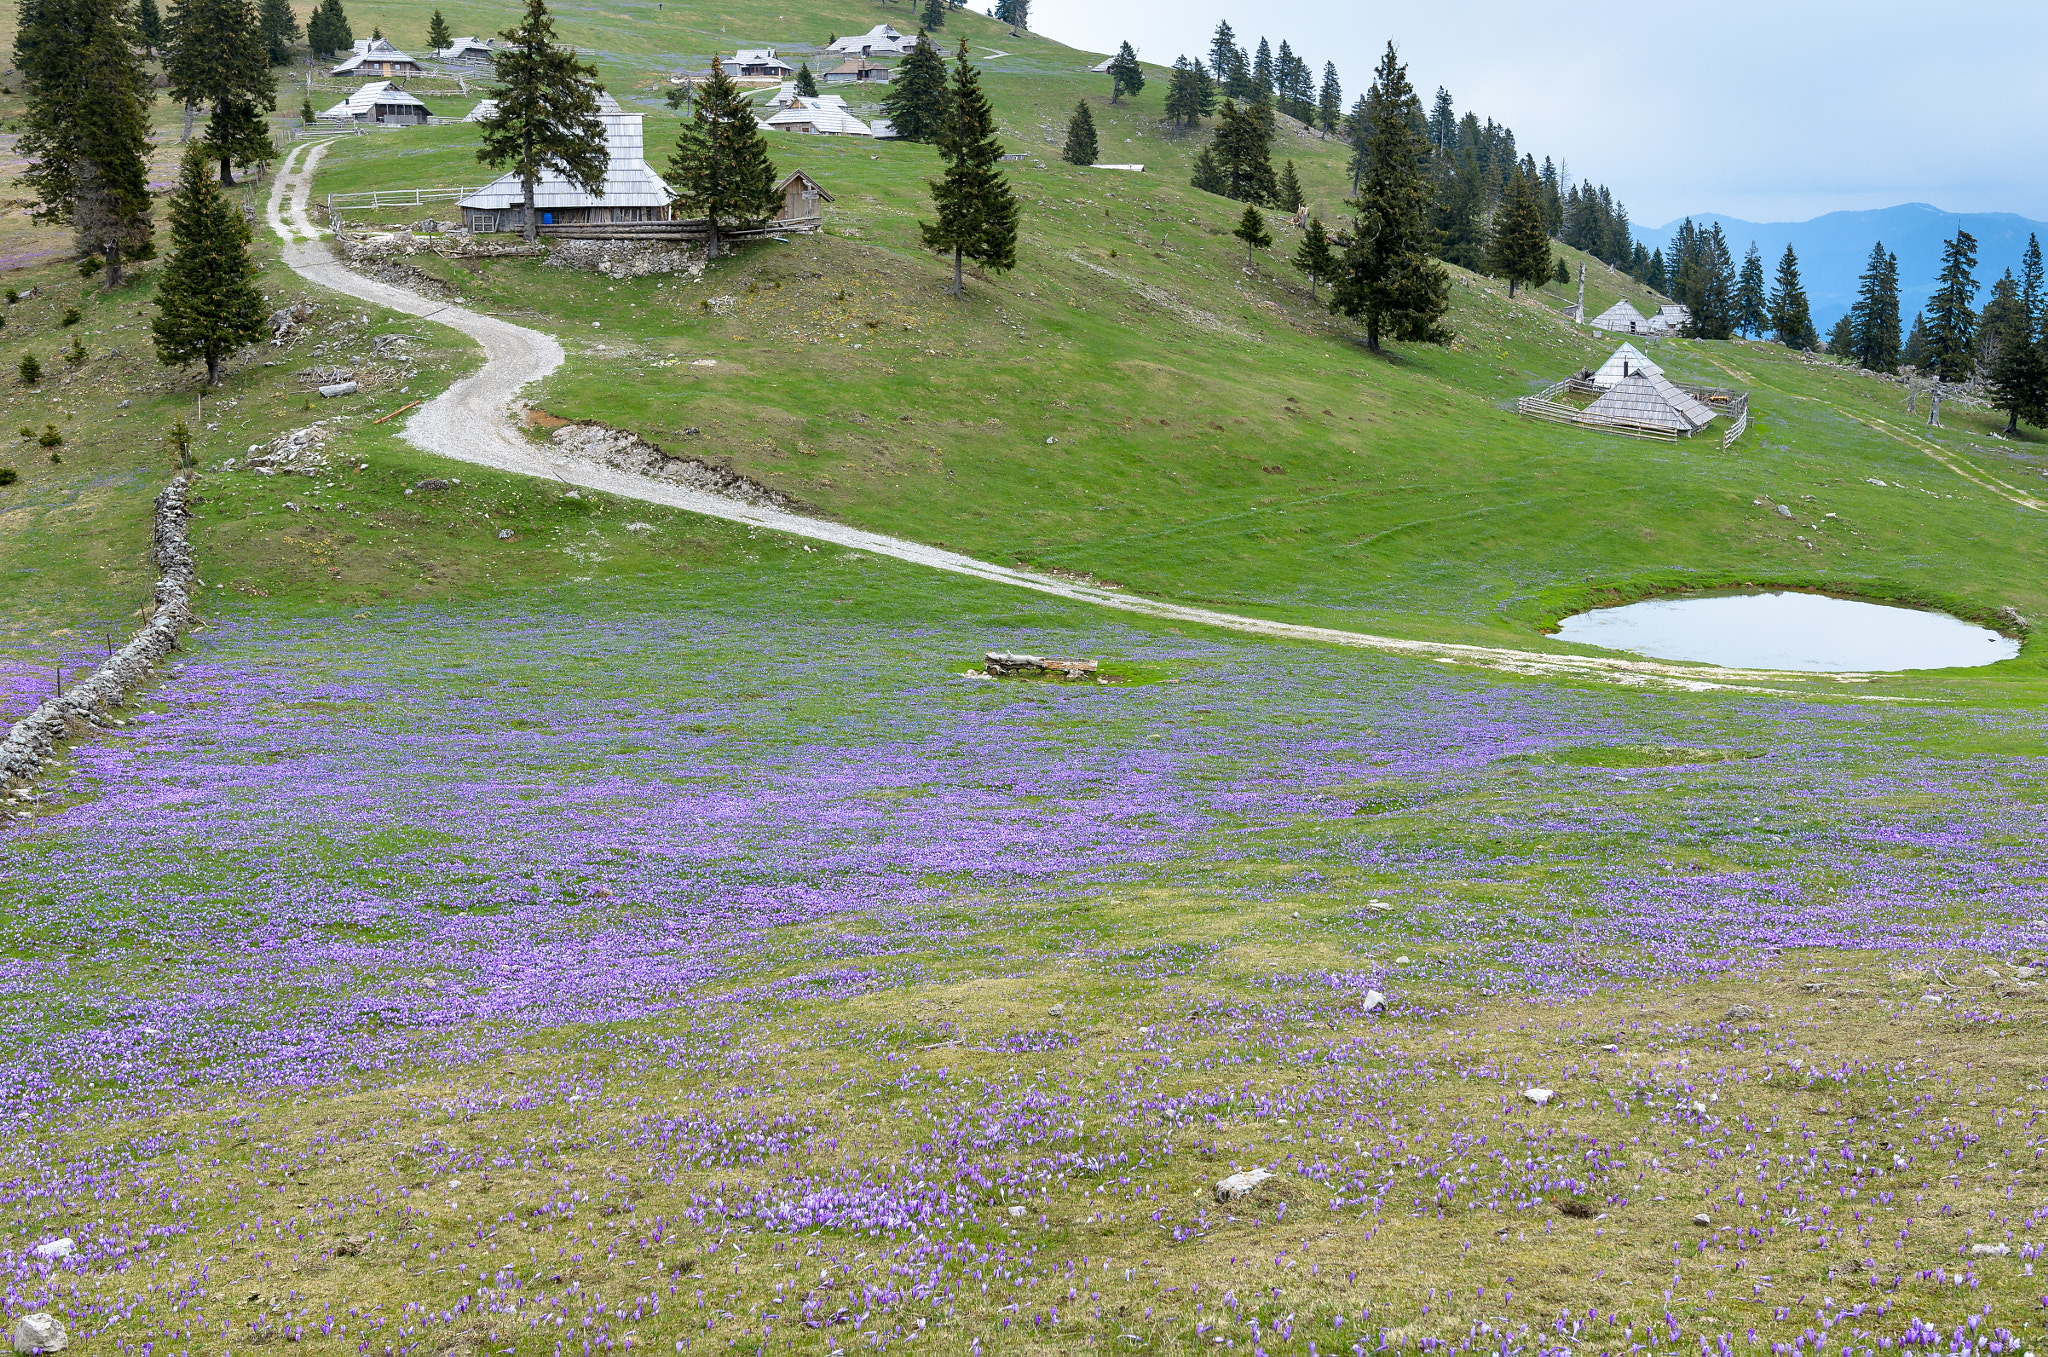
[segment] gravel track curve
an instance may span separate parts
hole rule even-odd
[[[284,262],[304,279],[330,290],[449,326],[476,340],[485,349],[484,367],[424,404],[403,429],[403,437],[423,450],[455,460],[713,517],[1022,589],[1126,612],[1253,635],[1366,649],[1529,676],[1582,678],[1621,684],[1703,691],[1726,688],[1810,696],[1813,684],[1863,682],[1861,674],[1807,675],[1415,640],[1270,620],[1182,605],[978,560],[946,550],[825,520],[747,504],[563,457],[524,436],[514,423],[511,406],[521,389],[553,372],[566,357],[560,343],[549,335],[366,277],[337,260],[307,213],[313,177],[328,141],[296,145],[281,162],[269,199],[268,224],[282,243]],[[1758,688],[1761,683],[1794,684],[1788,688]],[[1865,700],[1906,701],[1860,694]]]

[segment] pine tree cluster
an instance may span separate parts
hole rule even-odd
[[[2016,434],[2022,419],[2038,428],[2048,428],[2048,295],[2044,295],[2043,260],[2038,236],[2030,235],[2017,280],[2008,270],[1994,286],[1992,300],[1987,304],[1979,326],[1980,362],[1994,407],[2008,413],[2007,435]]]
[[[1701,229],[1687,217],[1674,235],[1669,258],[1670,278],[1669,295],[1688,310],[1689,317],[1684,331],[1687,337],[1724,340],[1732,338],[1741,321],[1735,266],[1720,222],[1714,222],[1709,229]]]

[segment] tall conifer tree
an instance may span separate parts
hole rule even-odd
[[[165,63],[171,97],[190,105],[208,105],[210,112],[206,143],[218,162],[222,185],[234,185],[233,164],[267,161],[276,155],[263,114],[277,107],[269,53],[253,0],[173,0],[167,20],[171,41]]]
[[[2008,412],[2007,436],[2016,435],[2022,419],[2039,427],[2048,426],[2048,347],[2036,341],[2034,323],[2023,297],[2023,287],[2009,271],[1995,285],[1981,318],[1978,343],[1981,362],[1995,408]]]
[[[1944,243],[1937,289],[1927,305],[1928,339],[1934,368],[1946,382],[1966,381],[1974,367],[1973,345],[1978,321],[1972,305],[1979,286],[1973,275],[1977,260],[1977,245],[1973,235],[1959,228],[1955,237]]]
[[[1801,279],[1796,252],[1789,242],[1777,267],[1774,287],[1769,302],[1772,327],[1776,341],[1797,350],[1811,350],[1818,347],[1818,337],[1812,322],[1810,307]]]
[[[995,116],[969,57],[967,40],[962,37],[957,54],[946,127],[938,149],[947,163],[941,178],[931,183],[937,222],[919,225],[925,247],[953,255],[953,295],[964,293],[962,274],[964,260],[999,273],[1015,267],[1018,213],[1015,197],[999,167],[1003,150],[995,135]]]
[[[1769,327],[1768,298],[1762,259],[1757,245],[1753,240],[1747,251],[1738,279],[1735,298],[1737,329],[1750,337],[1761,337]],[[1647,257],[1642,280],[1649,284],[1652,269],[1662,272],[1658,257]]]
[[[1183,55],[1177,59],[1169,80],[1163,111],[1177,133],[1185,127],[1198,125],[1214,108],[1213,88],[1200,64]]]
[[[2037,235],[2030,233],[2028,245],[2022,257],[2020,284],[2020,297],[2032,324],[2039,325],[2048,315],[2048,293],[2044,293],[2043,256]]]
[[[1852,325],[1850,355],[1860,367],[1879,372],[1895,372],[1898,367],[1901,343],[1899,304],[1895,259],[1879,241],[1874,246],[1861,279],[1857,299],[1848,313]]]
[[[707,258],[719,258],[719,231],[723,225],[742,225],[768,218],[777,204],[775,172],[768,154],[766,138],[748,103],[718,58],[714,57],[710,76],[699,90],[692,119],[681,127],[665,178],[678,191],[678,205],[707,219]]]
[[[1275,196],[1276,205],[1289,213],[1299,211],[1303,205],[1304,197],[1294,162],[1289,158],[1285,163],[1276,185]]]
[[[300,34],[300,26],[291,5],[291,0],[261,0],[259,8],[259,25],[270,63],[274,66],[289,66],[293,58],[295,44]]]
[[[480,162],[518,174],[523,181],[524,235],[529,242],[538,239],[538,220],[534,205],[537,179],[550,168],[587,193],[600,193],[610,158],[597,98],[602,91],[594,67],[579,60],[576,50],[560,46],[545,0],[528,0],[521,24],[500,34],[504,41],[495,60],[497,82],[487,93],[496,103],[493,113],[478,122],[482,140],[476,154]]]
[[[1134,96],[1142,92],[1145,82],[1145,77],[1134,49],[1129,42],[1125,40],[1111,62],[1108,71],[1112,80],[1111,104],[1116,103],[1122,94],[1128,93]]]
[[[814,98],[819,97],[819,89],[807,62],[800,62],[793,84],[793,92],[801,97]]]
[[[453,35],[441,10],[436,7],[430,17],[427,39],[430,49],[443,50],[452,45]]]
[[[1318,120],[1325,135],[1333,135],[1339,130],[1343,117],[1342,88],[1337,69],[1333,62],[1325,62],[1318,100]]]
[[[1429,254],[1428,208],[1431,191],[1426,172],[1427,142],[1421,130],[1420,104],[1390,41],[1366,97],[1365,161],[1350,239],[1332,287],[1332,308],[1365,320],[1368,348],[1378,353],[1382,335],[1408,342],[1445,343],[1453,336],[1443,321],[1449,310],[1449,278]]]
[[[152,54],[164,45],[164,26],[157,0],[138,0],[136,15],[136,27],[146,49]]]
[[[143,249],[149,241],[151,203],[147,182],[149,82],[138,55],[139,33],[129,25],[120,0],[28,0],[21,7],[14,52],[25,107],[18,151],[27,161],[21,179],[35,195],[34,215],[43,221],[71,223],[80,254],[104,259],[103,288],[120,285],[122,255]]]
[[[1273,97],[1275,82],[1275,72],[1272,52],[1267,39],[1261,37],[1252,61],[1249,75],[1250,87],[1246,94],[1255,101],[1268,101]]]
[[[171,253],[159,273],[156,301],[160,314],[151,324],[157,356],[164,365],[204,360],[209,387],[218,384],[223,360],[265,334],[266,301],[255,285],[258,269],[250,251],[250,230],[237,205],[229,199],[210,170],[211,149],[200,144],[189,149],[182,162],[179,185],[170,201]]]
[[[1533,181],[1518,169],[1511,174],[1503,202],[1493,221],[1488,260],[1492,273],[1509,281],[1511,299],[1518,283],[1539,287],[1553,272],[1550,247]]]
[[[1931,347],[1929,343],[1924,311],[1917,313],[1902,350],[1902,362],[1917,372],[1928,371],[1931,361]]]
[[[354,41],[351,27],[341,0],[320,0],[319,4],[309,16],[306,25],[308,44],[315,54],[322,57],[332,58],[351,49]]]
[[[1097,130],[1086,100],[1080,100],[1070,118],[1062,158],[1068,163],[1080,166],[1092,166],[1099,157]]]
[[[896,70],[881,103],[883,111],[891,120],[898,137],[913,142],[936,143],[944,133],[950,101],[945,64],[936,47],[921,33]]]

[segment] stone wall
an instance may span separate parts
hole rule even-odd
[[[662,274],[687,273],[693,278],[701,278],[706,266],[705,247],[665,242],[577,239],[557,240],[546,262],[547,266],[597,272],[616,279]]]
[[[153,548],[159,572],[150,619],[134,637],[89,676],[58,696],[48,699],[0,740],[0,786],[32,781],[53,752],[56,742],[80,728],[104,724],[108,710],[122,704],[130,693],[147,681],[172,650],[192,619],[191,592],[199,584],[189,542],[188,477],[180,475],[155,498]]]

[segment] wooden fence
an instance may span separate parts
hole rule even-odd
[[[1679,435],[1673,430],[1595,414],[1557,399],[1565,394],[1599,396],[1605,389],[1576,376],[1551,385],[1537,395],[1521,397],[1517,403],[1518,412],[1526,417],[1577,426],[1628,437],[1675,443]],[[1683,387],[1679,388],[1720,414],[1731,416],[1731,426],[1719,443],[1724,451],[1748,428],[1748,393],[1716,388]]]

